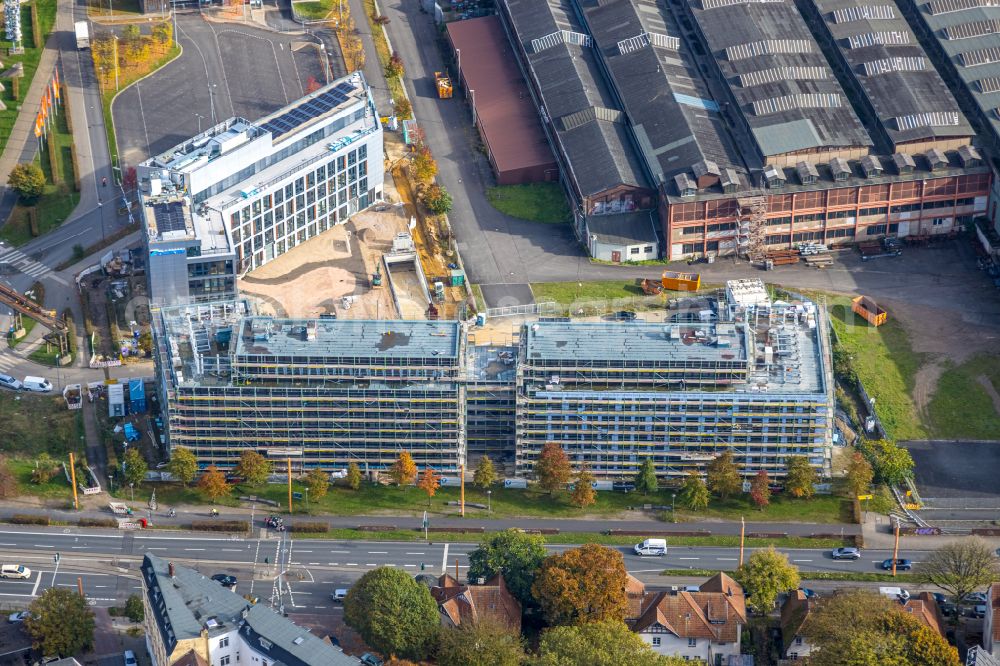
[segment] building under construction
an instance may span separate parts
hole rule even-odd
[[[826,313],[814,303],[800,299],[771,300],[760,280],[730,281],[724,294],[712,299],[690,299],[664,323],[540,321],[526,326],[521,336],[517,371],[516,468],[519,475],[531,475],[537,456],[546,442],[559,442],[575,466],[586,462],[599,478],[633,477],[643,460],[651,457],[661,477],[682,477],[693,470],[704,471],[706,463],[724,451],[732,451],[745,476],[764,469],[773,477],[782,477],[788,456],[805,455],[821,475],[830,475],[833,408],[831,366]]]
[[[154,311],[154,331],[162,404],[166,406],[166,426],[170,447],[185,446],[195,453],[202,467],[211,464],[230,469],[244,450],[251,449],[278,460],[292,459],[293,470],[343,469],[352,461],[373,473],[389,468],[401,451],[409,451],[418,466],[454,474],[465,457],[463,377],[464,340],[458,321],[426,321],[296,320],[254,316],[244,301],[228,301],[210,304],[178,306]]]

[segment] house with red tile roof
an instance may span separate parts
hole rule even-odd
[[[507,588],[501,574],[479,584],[463,584],[447,573],[438,578],[438,584],[430,590],[432,596],[438,604],[442,625],[458,627],[464,624],[476,624],[482,622],[490,622],[507,628],[516,633],[520,633],[521,623],[521,605]]]
[[[643,598],[639,615],[630,622],[631,628],[659,654],[704,660],[714,664],[717,657],[723,659],[740,654],[741,632],[747,620],[744,592],[741,586],[724,573],[719,573],[701,585],[697,591],[676,587],[663,591],[646,593]]]
[[[811,611],[815,609],[815,605],[819,600],[808,599],[802,590],[794,590],[788,594],[781,608],[780,626],[783,646],[783,657],[792,660],[796,660],[807,657],[812,651],[813,647],[804,635],[810,618]]]

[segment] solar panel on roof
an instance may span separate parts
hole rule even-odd
[[[990,47],[986,48],[973,50],[960,54],[963,67],[969,67],[1000,62],[1000,48],[996,47]]]
[[[819,66],[791,66],[787,67],[776,67],[744,73],[739,76],[740,86],[745,88],[772,82],[791,80],[824,80],[829,78],[827,69]]]
[[[992,19],[993,20],[975,21],[955,25],[945,29],[945,35],[948,40],[956,40],[979,37],[1000,32],[1000,20]]]
[[[176,202],[159,203],[153,205],[157,226],[160,232],[184,231],[186,228],[183,203],[174,201]]]
[[[899,130],[906,130],[915,129],[923,127],[933,127],[956,126],[959,124],[959,114],[956,112],[926,112],[928,113],[913,114],[901,116],[895,118],[896,125]]]
[[[795,54],[812,52],[812,46],[810,41],[806,39],[770,39],[730,46],[725,49],[726,58],[731,61],[737,61],[763,55],[784,54]]]
[[[798,94],[759,100],[752,103],[752,107],[755,115],[760,116],[772,114],[795,109],[812,108],[838,108],[842,106],[842,100],[839,94],[833,93],[810,93],[808,94]]]
[[[702,9],[707,10],[741,4],[777,2],[782,2],[785,0],[702,0]]]
[[[985,77],[978,80],[976,85],[981,93],[989,93],[1000,92],[1000,77]]]
[[[865,62],[863,66],[866,76],[874,76],[886,73],[902,71],[922,71],[926,69],[926,61],[924,57],[894,57]]]

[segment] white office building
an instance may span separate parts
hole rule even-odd
[[[255,122],[234,116],[137,167],[147,244],[151,300],[156,306],[211,301],[236,295],[236,278],[339,223],[382,198],[383,178],[382,131],[368,85],[359,72],[330,84]]]

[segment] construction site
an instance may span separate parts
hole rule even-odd
[[[201,463],[231,468],[246,447],[293,461],[293,468],[341,470],[352,460],[371,473],[387,470],[402,450],[410,452],[417,464],[448,475],[488,454],[506,475],[530,476],[543,444],[558,441],[575,463],[586,462],[600,479],[633,477],[641,460],[650,457],[662,477],[681,477],[704,466],[722,451],[732,450],[747,476],[762,470],[781,478],[788,455],[804,455],[822,476],[830,476],[833,399],[828,324],[823,306],[801,298],[773,300],[759,280],[736,280],[712,295],[679,299],[664,321],[583,321],[559,318],[525,322],[509,339],[481,334],[480,327],[456,321],[371,320],[261,316],[244,300],[164,308],[154,313],[155,342],[170,445],[192,448]]]

